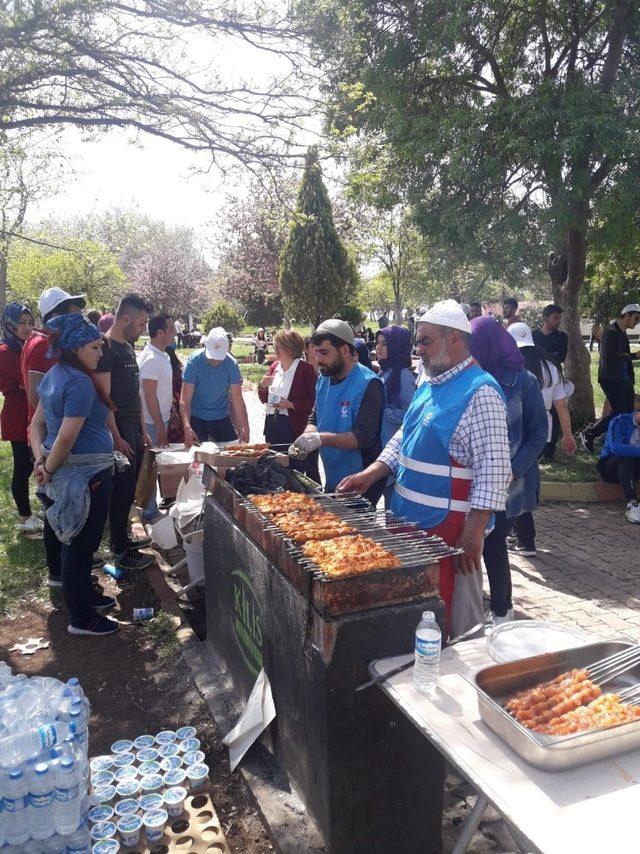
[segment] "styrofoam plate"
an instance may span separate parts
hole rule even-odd
[[[496,662],[503,663],[542,654],[584,645],[593,641],[592,637],[579,629],[556,624],[529,620],[520,620],[502,624],[494,628],[490,633],[487,640],[488,652]]]

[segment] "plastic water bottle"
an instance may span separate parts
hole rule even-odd
[[[44,762],[36,764],[34,775],[29,787],[29,800],[28,819],[31,836],[37,840],[46,839],[55,832],[55,817],[54,782],[50,773],[48,764]]]
[[[91,841],[89,828],[87,823],[83,823],[74,833],[67,837],[67,854],[91,854]]]
[[[42,850],[43,854],[66,854],[67,848],[67,843],[66,838],[64,838],[57,833],[42,843]]]
[[[434,692],[439,678],[439,665],[441,646],[441,631],[435,619],[434,613],[430,611],[424,611],[420,622],[417,627],[415,637],[414,687],[423,694],[430,694]]]
[[[27,760],[39,755],[42,751],[62,742],[70,730],[65,722],[58,722],[54,723],[44,723],[32,728],[15,731],[0,738],[0,766],[13,767],[20,765]]]
[[[72,833],[76,830],[80,822],[80,814],[81,794],[77,768],[73,758],[66,756],[61,758],[55,775],[55,828],[58,833],[64,835]]]
[[[28,826],[27,807],[28,784],[22,769],[13,769],[9,774],[9,778],[5,785],[3,804],[3,813],[5,821],[5,841],[10,845],[21,845],[29,838],[30,834]]]

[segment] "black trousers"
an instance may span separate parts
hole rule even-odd
[[[508,521],[512,524],[517,536],[518,544],[523,546],[527,549],[535,549],[535,542],[536,532],[533,513],[527,512]]]
[[[623,382],[612,382],[600,381],[600,384],[611,406],[611,413],[601,418],[584,432],[590,437],[595,438],[606,433],[610,422],[616,415],[633,411],[635,402],[635,392],[633,380],[628,380]]]
[[[265,439],[269,444],[278,445],[291,444],[297,437],[293,430],[289,417],[276,414],[268,414],[265,418],[265,424],[264,431]],[[289,466],[295,470],[306,475],[320,484],[320,478],[318,465],[319,450],[311,452],[304,460],[296,460],[290,457]]]
[[[129,515],[134,499],[137,479],[144,452],[144,447],[141,423],[139,417],[128,417],[116,416],[116,423],[121,436],[132,448],[134,455],[130,462],[130,466],[122,472],[116,472],[113,477],[111,504],[109,511],[110,537],[110,544],[114,555],[121,555],[129,547]]]
[[[604,481],[610,483],[618,483],[622,486],[625,499],[628,502],[636,499],[635,481],[640,477],[640,458],[634,457],[623,457],[613,455],[603,460],[599,460],[597,464],[598,471]]]
[[[24,441],[11,441],[13,460],[13,468],[11,484],[11,491],[19,516],[31,517],[31,509],[29,497],[29,481],[33,468],[33,459],[29,445]]]
[[[191,426],[198,438],[200,442],[212,441],[216,442],[233,441],[238,438],[237,434],[229,416],[223,419],[209,420],[203,419],[192,415],[190,420]]]
[[[50,576],[61,577],[64,597],[70,614],[71,623],[81,626],[96,614],[91,604],[92,592],[91,577],[93,554],[99,548],[109,510],[112,481],[111,471],[107,469],[97,474],[89,481],[90,507],[86,523],[78,535],[68,544],[61,543],[46,522],[45,526],[45,548]],[[53,502],[43,495],[43,503],[47,509]]]
[[[508,520],[505,511],[497,511],[495,515],[495,525],[493,531],[485,538],[483,557],[489,582],[491,609],[496,616],[504,616],[512,606],[512,586],[506,539],[512,520]]]
[[[555,459],[555,454],[560,432],[560,421],[555,406],[552,406],[551,411],[552,424],[551,437],[549,441],[546,445],[541,455],[541,459],[551,462]]]

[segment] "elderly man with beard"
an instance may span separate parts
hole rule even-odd
[[[307,454],[319,448],[326,476],[326,491],[334,491],[338,483],[347,476],[360,471],[376,459],[381,450],[380,434],[385,401],[384,385],[377,375],[356,360],[353,329],[345,321],[333,318],[320,324],[312,337],[319,374],[317,382],[315,403],[305,430],[292,445],[293,453]],[[384,487],[384,480],[364,491],[365,497],[375,505],[379,499]]]
[[[458,303],[451,299],[438,302],[420,318],[416,336],[417,352],[423,363],[426,379],[417,390],[400,429],[389,442],[376,461],[361,473],[347,477],[339,484],[338,489],[365,492],[377,481],[385,481],[391,474],[396,478],[391,507],[393,512],[414,522],[462,551],[455,559],[442,561],[440,568],[440,594],[445,603],[450,637],[458,637],[484,624],[481,563],[485,532],[491,526],[493,513],[504,509],[511,471],[505,399],[497,381],[479,367],[470,354],[471,325]]]

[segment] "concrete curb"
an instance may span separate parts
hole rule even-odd
[[[279,854],[325,854],[326,850],[321,836],[315,824],[306,813],[305,807],[271,753],[258,741],[251,748],[238,770],[264,823],[272,843]],[[157,563],[148,567],[147,574],[165,612],[169,613],[174,624],[182,658],[189,670],[197,689],[206,703],[221,733],[229,732],[235,725],[243,710],[243,705],[239,702],[223,663],[207,644],[198,640],[189,626],[182,624],[180,609],[165,576],[172,569],[160,551],[152,549]]]
[[[617,484],[611,484],[600,481],[588,482],[576,482],[570,483],[541,481],[541,501],[571,502],[586,503],[623,501],[622,488]]]

